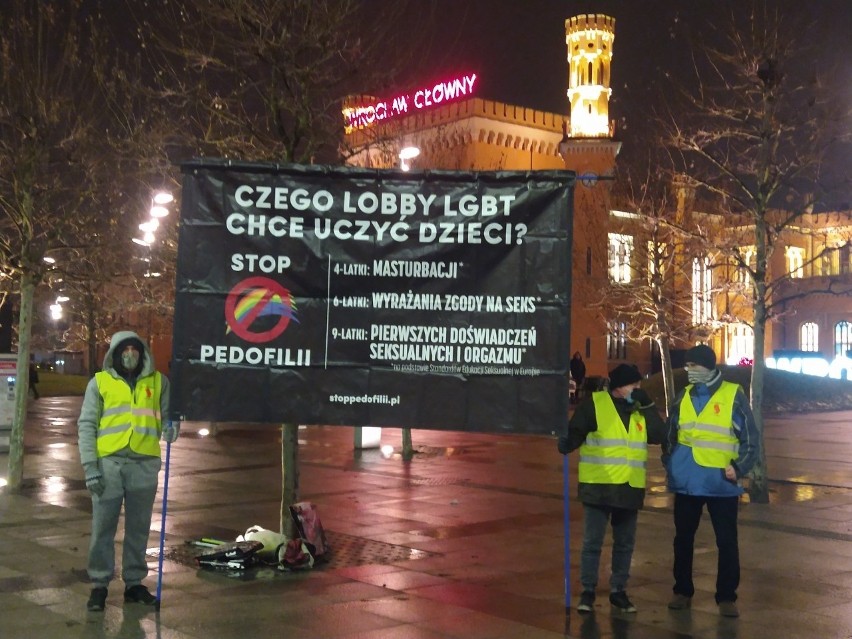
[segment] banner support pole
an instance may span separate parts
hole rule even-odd
[[[565,606],[566,614],[570,614],[571,604],[570,563],[570,515],[569,492],[569,472],[568,455],[563,455],[563,496],[564,518],[564,578]]]
[[[163,575],[164,547],[166,526],[169,474],[171,442],[167,442],[166,447],[166,453],[164,477],[163,499],[160,536],[158,559],[158,577],[156,593],[156,610],[159,611],[161,603],[161,598]]]

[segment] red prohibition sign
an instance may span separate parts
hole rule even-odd
[[[290,297],[289,291],[276,281],[263,277],[257,276],[243,280],[232,288],[226,299],[225,318],[228,325],[235,334],[247,341],[253,343],[269,342],[284,332],[290,322],[290,318],[284,315],[279,316],[277,324],[266,331],[253,332],[249,329],[254,321],[272,300],[273,296],[277,294],[286,305]],[[257,288],[265,289],[263,297],[242,317],[238,319],[235,314],[237,304],[246,292]]]

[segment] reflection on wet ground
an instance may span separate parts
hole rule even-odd
[[[34,403],[26,431],[25,483],[20,495],[0,494],[0,638],[149,637],[188,639],[263,636],[384,639],[525,638],[721,639],[852,636],[852,438],[848,437],[849,418],[810,416],[805,440],[797,420],[769,421],[766,431],[771,504],[744,504],[740,510],[743,579],[740,589],[741,619],[720,619],[713,599],[716,554],[710,521],[703,522],[696,543],[696,595],[692,610],[677,615],[664,607],[670,594],[671,504],[662,467],[652,453],[646,509],[641,513],[629,593],[640,610],[635,616],[612,613],[607,599],[608,545],[605,549],[594,615],[565,614],[563,552],[567,531],[570,563],[569,583],[576,596],[583,508],[576,500],[576,457],[569,457],[569,530],[564,529],[562,460],[552,438],[425,431],[412,432],[416,453],[410,464],[400,460],[400,431],[385,428],[381,442],[392,447],[391,455],[375,449],[353,451],[353,430],[339,427],[300,428],[301,495],[318,504],[332,551],[327,562],[306,573],[280,574],[270,568],[233,576],[197,568],[185,542],[205,535],[230,540],[253,524],[276,528],[280,512],[280,428],[266,425],[184,423],[180,440],[172,447],[169,511],[164,558],[164,605],[160,614],[122,603],[119,582],[111,589],[106,614],[87,615],[85,562],[91,507],[77,456],[75,427],[80,400],[46,398]],[[149,567],[157,570],[159,512],[153,524]]]

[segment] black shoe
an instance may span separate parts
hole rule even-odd
[[[87,602],[87,610],[95,612],[100,611],[104,611],[105,607],[105,602],[107,598],[108,592],[107,588],[103,587],[96,587],[91,590],[90,596]]]
[[[581,595],[580,600],[577,607],[578,612],[583,613],[589,613],[593,611],[594,604],[595,600],[595,592],[591,591],[583,591]]]
[[[140,603],[146,605],[154,605],[157,600],[155,596],[151,594],[145,586],[140,584],[126,589],[124,593],[124,601],[130,603]]]
[[[610,594],[609,599],[612,607],[626,613],[633,613],[637,612],[637,608],[631,603],[625,591],[618,591]]]

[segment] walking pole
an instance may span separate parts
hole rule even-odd
[[[566,614],[570,614],[571,602],[570,569],[570,527],[569,504],[569,472],[568,455],[564,455],[563,468],[564,533],[564,580],[565,604]]]
[[[164,546],[166,526],[168,488],[171,442],[167,441],[164,480],[161,528],[159,548],[158,571],[158,580],[157,585],[155,610],[160,611],[163,572]]]

